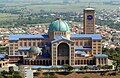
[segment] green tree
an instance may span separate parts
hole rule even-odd
[[[9,68],[9,74],[11,74],[11,76],[14,72],[13,66],[12,66],[10,67]]]
[[[1,75],[4,76],[9,73],[7,71],[3,70],[2,72],[1,70]]]
[[[84,67],[82,66],[81,65],[80,70],[84,70]]]
[[[100,65],[97,66],[99,70],[103,67]]]
[[[48,74],[49,75],[47,75],[42,78],[58,78],[56,76],[52,76]]]
[[[75,68],[74,67],[67,65],[69,64],[64,64],[63,66],[65,70],[66,71],[70,72],[71,71]]]
[[[14,74],[17,75],[20,73],[18,71],[14,71]]]
[[[69,72],[73,70],[75,68],[71,66],[68,66],[67,69]]]
[[[41,72],[43,70],[40,68],[38,68],[37,71]]]
[[[67,71],[68,64],[63,64],[64,70]]]
[[[18,74],[14,74],[13,77],[14,78],[23,78]]]
[[[13,75],[7,75],[7,77],[5,78],[13,78]]]
[[[53,66],[53,68],[52,66],[50,70],[52,70],[56,72],[59,70],[58,68]]]
[[[114,60],[113,64],[115,67],[116,72],[120,66],[120,56],[113,59]]]
[[[4,78],[4,76],[0,76],[0,78]]]

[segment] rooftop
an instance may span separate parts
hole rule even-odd
[[[10,40],[14,40],[25,39],[34,39],[39,38],[37,39],[42,38],[44,39],[45,38],[49,38],[48,34],[43,35],[39,34],[33,35],[24,34],[22,35],[10,35],[8,39]],[[90,38],[93,40],[102,40],[102,38],[100,34],[71,34],[71,38],[87,38],[85,39]],[[62,36],[59,36],[55,38],[55,40],[64,39],[70,40]]]
[[[96,10],[93,8],[87,7],[89,8],[85,8],[85,10]]]
[[[89,55],[82,51],[76,51],[75,54],[79,54],[85,56],[89,56]]]
[[[63,36],[59,36],[55,37],[56,38],[52,41],[51,42],[53,43],[63,39],[67,40],[71,42],[75,42],[73,40],[69,40],[69,39]]]
[[[6,54],[0,54],[0,59],[3,58],[5,58]]]
[[[92,50],[92,48],[90,47],[78,46],[77,47],[76,45],[75,50]]]
[[[62,21],[60,18],[52,22],[49,26],[49,30],[52,31],[70,31],[70,29],[66,21]]]
[[[36,38],[34,39],[39,38],[48,38],[48,35],[44,35],[38,34],[34,35],[30,34],[32,35],[26,34],[23,34],[19,35],[10,35],[8,39],[10,40],[14,40],[25,39],[33,39]]]
[[[54,68],[63,68],[63,66],[32,66],[31,68],[37,69],[38,68],[44,68],[45,69],[52,68],[56,67]]]
[[[17,50],[29,50],[31,48],[29,47],[21,47]]]
[[[100,58],[101,57],[109,57],[105,54],[97,54],[93,56]]]
[[[102,40],[102,38],[100,34],[71,34],[71,38],[92,38],[92,40]]]

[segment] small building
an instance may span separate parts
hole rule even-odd
[[[4,54],[0,54],[0,67],[3,67],[8,66],[9,61],[8,56],[9,55]]]
[[[24,68],[24,78],[33,78],[33,70],[32,70],[29,68]]]

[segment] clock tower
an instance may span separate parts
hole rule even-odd
[[[84,34],[95,34],[95,10],[92,8],[88,8],[84,9]]]

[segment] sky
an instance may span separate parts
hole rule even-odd
[[[97,2],[110,1],[120,1],[120,0],[0,0],[1,1],[40,1],[53,2],[57,2],[70,1],[75,1],[88,2]]]

